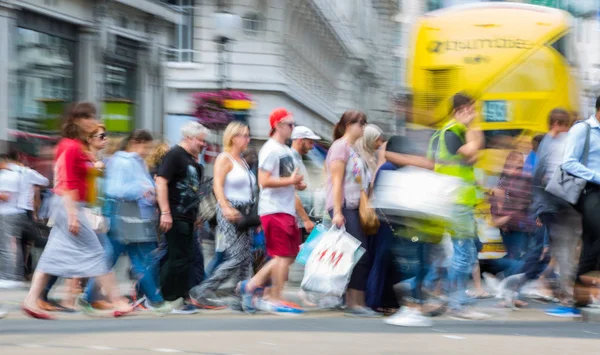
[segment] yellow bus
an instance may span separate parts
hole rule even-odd
[[[483,188],[478,224],[480,237],[484,243],[484,249],[479,258],[498,258],[504,254],[498,229],[489,225],[489,207],[485,201],[485,191],[495,185],[506,155],[501,138],[529,142],[533,135],[547,131],[548,113],[558,106],[574,112],[579,112],[579,88],[572,73],[575,67],[573,45],[570,34],[571,16],[562,10],[526,4],[492,2],[451,7],[427,13],[415,26],[411,54],[407,67],[408,86],[412,88],[414,97],[413,105],[414,119],[421,124],[440,127],[447,120],[450,109],[450,97],[460,90],[477,99],[477,125],[484,131],[486,138],[486,147],[477,166],[478,182]]]

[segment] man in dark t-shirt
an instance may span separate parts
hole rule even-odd
[[[167,153],[159,166],[156,180],[157,192],[157,198],[160,210],[160,229],[165,232],[167,247],[167,255],[160,274],[161,291],[165,300],[172,301],[187,297],[190,289],[190,272],[195,259],[194,250],[194,223],[196,219],[199,201],[199,192],[203,169],[197,162],[198,156],[206,145],[206,137],[208,130],[197,122],[188,122],[182,127],[181,132],[183,137],[182,141]],[[179,313],[191,313],[192,310],[183,309]]]

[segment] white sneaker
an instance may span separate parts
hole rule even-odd
[[[1,308],[0,309],[0,319],[1,319],[5,318],[8,314],[9,313],[5,310]]]
[[[473,320],[478,321],[487,320],[493,317],[487,314],[472,310],[468,309],[462,309],[464,310],[454,311],[451,314],[451,318],[461,320]]]
[[[431,327],[433,323],[430,318],[424,316],[418,311],[414,309],[406,307],[403,307],[393,315],[385,319],[384,318],[384,323],[391,325],[397,326],[412,327]]]

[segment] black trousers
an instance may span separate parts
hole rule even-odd
[[[174,219],[172,228],[165,234],[167,245],[167,254],[164,263],[161,268],[160,279],[161,290],[163,297],[166,301],[173,301],[182,298],[187,298],[189,293],[192,268],[195,261],[194,244],[194,222],[180,219]]]
[[[600,270],[600,186],[594,184],[588,183],[578,203],[577,208],[582,216],[583,233],[582,234],[582,250],[579,262],[579,267],[577,273],[577,279],[579,282],[579,277],[591,271],[595,271]]]

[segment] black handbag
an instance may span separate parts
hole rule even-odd
[[[217,206],[217,201],[213,191],[213,183],[212,178],[207,178],[201,183],[199,191],[199,196],[198,217],[203,221],[210,221],[216,218]]]
[[[255,190],[254,185],[252,182],[252,178],[251,171],[248,165],[244,159],[244,164],[247,170],[251,191],[251,200],[250,202],[239,207],[238,210],[241,215],[241,217],[236,224],[237,231],[245,231],[249,229],[257,227],[261,225],[260,217],[258,214],[258,200],[255,195]]]

